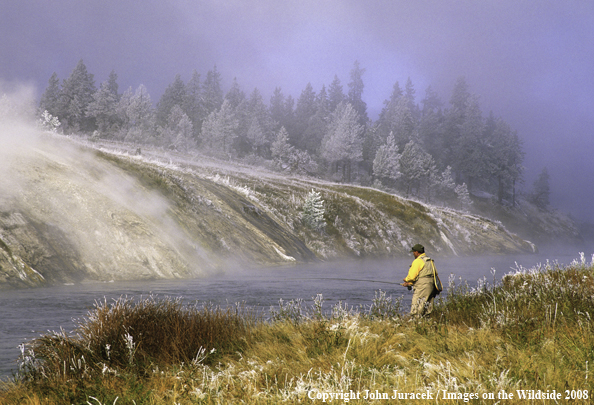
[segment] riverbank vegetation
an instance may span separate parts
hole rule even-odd
[[[44,335],[23,348],[18,375],[0,389],[0,402],[4,404],[153,404],[246,403],[257,404],[322,402],[324,394],[344,394],[331,402],[350,403],[391,403],[380,398],[384,393],[391,397],[395,393],[420,395],[416,403],[497,403],[503,392],[507,397],[506,404],[532,403],[517,396],[561,394],[559,403],[589,403],[594,385],[589,374],[594,358],[594,325],[591,318],[594,301],[594,256],[590,263],[583,254],[569,266],[547,263],[530,269],[520,268],[497,281],[480,280],[475,288],[451,276],[445,297],[441,298],[429,319],[414,320],[403,314],[402,301],[379,290],[368,308],[352,308],[343,302],[326,309],[321,294],[314,298],[312,305],[300,300],[281,302],[267,314],[257,314],[238,305],[225,309],[208,306],[199,308],[175,299],[152,297],[138,301],[123,298],[112,303],[99,302],[71,334],[62,331]]]

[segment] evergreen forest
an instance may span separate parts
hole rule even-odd
[[[381,112],[375,122],[368,117],[367,106],[363,99],[365,70],[355,61],[345,87],[336,74],[330,85],[315,89],[309,83],[296,98],[276,87],[267,104],[257,87],[247,94],[235,79],[224,92],[221,75],[216,65],[203,76],[195,70],[186,82],[178,73],[155,104],[144,84],[120,92],[115,71],[97,87],[94,77],[81,59],[69,76],[61,81],[54,72],[40,100],[38,115],[47,128],[68,134],[87,135],[92,139],[150,145],[172,151],[200,154],[262,166],[291,175],[306,175],[338,182],[364,185],[391,191],[426,202],[467,210],[471,202],[470,195],[487,195],[499,204],[513,207],[517,202],[517,187],[522,182],[524,153],[522,142],[516,131],[501,118],[492,113],[484,114],[479,105],[478,96],[472,94],[463,76],[458,78],[447,103],[429,86],[425,91],[425,97],[419,101],[415,96],[416,90],[409,77],[402,87],[398,81],[389,86]],[[530,197],[541,209],[548,206],[548,175],[545,168]]]

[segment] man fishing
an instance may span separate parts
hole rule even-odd
[[[433,308],[434,298],[439,292],[436,287],[436,275],[433,261],[430,257],[426,256],[424,246],[417,244],[412,247],[411,251],[415,258],[410,267],[408,274],[401,285],[410,288],[414,288],[410,314],[415,317],[427,316],[432,312]]]

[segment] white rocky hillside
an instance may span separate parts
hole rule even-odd
[[[12,144],[8,152],[0,152],[0,169],[3,173],[0,183],[0,288],[26,287],[87,280],[109,280],[195,277],[210,274],[232,266],[266,266],[358,257],[395,257],[407,255],[412,244],[421,243],[441,255],[501,254],[533,251],[533,245],[506,230],[502,224],[477,216],[425,205],[373,189],[298,178],[288,178],[269,172],[220,162],[200,156],[174,156],[147,150],[136,156],[135,147],[101,148],[60,136],[43,134]],[[323,224],[307,226],[301,217],[305,200],[313,189],[323,200]]]

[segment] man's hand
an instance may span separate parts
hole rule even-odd
[[[406,282],[401,283],[401,286],[408,287],[410,287],[414,284],[409,282],[408,282],[404,281]]]

